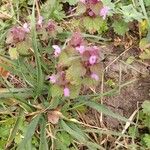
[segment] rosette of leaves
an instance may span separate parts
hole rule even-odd
[[[53,97],[63,96],[63,91],[65,87],[69,88],[70,92],[70,98],[76,98],[80,93],[81,88],[87,86],[85,87],[91,88],[95,87],[99,84],[98,79],[100,79],[102,71],[102,66],[100,62],[99,48],[95,46],[90,46],[86,45],[81,37],[81,35],[77,33],[74,33],[69,43],[65,49],[63,50],[59,56],[58,61],[57,70],[55,75],[56,79],[56,82],[51,86],[51,90],[52,96]],[[89,63],[89,58],[93,55],[97,57],[97,60],[92,64]],[[85,44],[85,48],[83,52],[82,53],[77,50],[78,49],[76,48],[81,46],[81,44]],[[96,79],[92,78],[91,75],[93,72],[96,76]]]
[[[9,48],[9,54],[12,60],[13,59],[18,59],[19,55],[24,56],[28,56],[32,55],[32,51],[31,49],[32,45],[31,40],[30,33],[26,32],[24,28],[19,26],[15,27],[14,27],[9,30],[6,38],[6,42],[7,44],[12,45],[13,45],[13,47],[11,46]]]
[[[47,41],[51,38],[55,38],[58,32],[61,32],[62,30],[60,26],[58,26],[56,22],[52,20],[47,21],[49,22],[44,22],[42,26],[42,27],[37,28],[37,32],[39,37],[41,41]]]
[[[82,17],[80,17],[81,25],[82,25],[81,28],[84,27],[84,29],[88,31],[89,33],[94,34],[96,32],[100,33],[104,32],[108,30],[107,23],[105,20],[104,21],[100,15],[100,10],[103,6],[102,2],[100,1],[95,1],[93,2],[88,2],[84,4],[85,3],[80,2],[77,7],[76,13],[79,15],[82,15]]]

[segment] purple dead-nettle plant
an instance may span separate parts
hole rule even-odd
[[[23,27],[17,26],[19,27],[15,27],[11,28],[8,34],[7,38],[6,43],[11,44],[16,44],[16,43],[24,41],[28,32],[26,31],[28,30]]]
[[[54,50],[54,56],[57,57],[59,56],[62,50],[61,49],[58,45],[54,45],[52,46]]]
[[[27,33],[29,33],[30,32],[30,28],[28,23],[24,23],[23,26],[24,31]]]
[[[65,87],[63,91],[64,91],[64,95],[65,97],[69,97],[70,96],[70,92],[69,88]]]
[[[56,83],[57,79],[57,76],[54,74],[52,74],[52,75],[48,77],[48,80],[51,81],[49,82],[53,84]]]
[[[87,43],[83,38],[80,32],[74,32],[70,40],[64,49],[61,49],[58,45],[54,45],[52,46],[54,50],[54,56],[57,57],[58,63],[56,69],[56,74],[52,74],[49,78],[50,83],[52,84],[52,89],[54,85],[54,88],[59,87],[61,89],[62,93],[61,92],[60,96],[69,97],[71,97],[73,92],[78,89],[77,96],[79,95],[81,87],[85,84],[81,81],[84,79],[92,81],[93,86],[96,86],[99,81],[100,75],[100,69],[101,69],[99,64],[100,62],[100,48],[96,46],[92,46]],[[74,59],[69,59],[71,58],[76,58]]]
[[[107,14],[108,15],[110,8],[107,6],[103,6],[103,7],[100,11],[100,17],[101,15],[103,19],[106,19]]]
[[[50,20],[50,22],[49,20],[46,26],[46,30],[50,33],[56,30],[57,25],[56,24],[54,21]]]
[[[96,73],[92,73],[91,76],[91,78],[97,81],[99,80],[99,77]]]

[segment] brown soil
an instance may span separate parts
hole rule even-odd
[[[104,82],[110,79],[114,81],[117,85],[121,85],[130,81],[135,80],[134,82],[125,86],[120,90],[120,94],[114,96],[106,97],[103,98],[103,102],[112,110],[117,113],[128,118],[132,115],[132,114],[137,108],[137,107],[141,105],[144,100],[150,100],[150,80],[149,69],[150,62],[144,62],[135,61],[130,65],[124,64],[126,61],[130,56],[134,56],[136,58],[139,54],[139,50],[135,48],[132,48],[123,55],[112,64],[107,70],[105,74]],[[97,126],[101,127],[100,120],[100,114],[92,110],[91,110],[84,116],[83,117],[86,123]],[[106,115],[103,121],[104,121],[104,125],[108,128],[112,128],[119,129],[121,124],[121,122],[117,120],[107,116]],[[104,59],[104,68],[110,64],[115,58],[121,54],[121,52],[119,53],[118,51],[112,52],[113,50],[112,48],[111,54],[106,56],[108,57]],[[111,88],[104,84],[104,92],[110,90]],[[97,90],[100,91],[101,87]],[[105,48],[105,52],[107,53],[107,51]]]

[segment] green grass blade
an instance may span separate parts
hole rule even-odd
[[[45,122],[44,118],[41,118],[42,121],[41,122],[40,131],[41,129],[40,134],[40,143],[39,150],[48,150],[48,143],[46,137],[46,129],[45,131],[46,127],[46,120]]]
[[[17,149],[18,150],[24,150],[25,147],[27,142],[32,139],[32,137],[34,134],[35,130],[40,118],[40,114],[39,116],[35,117],[28,126],[27,129],[25,136],[21,143],[19,145]]]
[[[40,93],[43,88],[43,80],[42,67],[40,58],[40,54],[38,49],[37,38],[36,28],[35,17],[35,6],[34,4],[32,11],[31,24],[32,40],[32,44],[34,52],[35,58],[37,69],[37,84],[36,89],[37,95],[40,95]]]
[[[98,111],[99,112],[112,117],[125,122],[132,122],[130,121],[126,118],[120,115],[115,113],[109,109],[105,106],[96,102],[89,101],[85,103],[85,105],[90,107]]]
[[[14,127],[10,134],[7,145],[6,146],[6,147],[10,147],[9,146],[14,139],[18,130],[18,129],[20,125],[23,120],[22,119],[24,114],[24,110],[22,109],[20,109],[19,115],[16,122]]]
[[[97,149],[102,150],[104,150],[102,149],[104,148],[99,145],[95,143],[89,142],[90,141],[86,138],[86,134],[81,134],[84,132],[81,133],[80,131],[74,130],[62,120],[61,119],[61,124],[64,130],[77,140],[86,146],[91,150]]]

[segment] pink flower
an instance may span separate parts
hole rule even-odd
[[[104,6],[100,11],[100,16],[104,17],[103,18],[104,20],[109,12],[110,8],[108,6]]]
[[[54,53],[55,57],[58,57],[61,52],[61,48],[57,45],[54,45],[52,46],[55,51]]]
[[[91,74],[91,78],[96,80],[97,82],[99,80],[99,76],[97,74],[93,73]]]
[[[27,33],[31,32],[30,31],[29,26],[27,23],[24,23],[23,26],[24,31]]]
[[[81,2],[85,4],[86,2],[86,0],[78,0]]]
[[[43,17],[41,16],[39,16],[37,23],[39,26],[42,26],[43,21]]]
[[[89,62],[91,65],[92,65],[96,63],[97,57],[98,56],[93,55],[91,57],[90,55]]]
[[[51,75],[50,77],[49,75],[49,79],[50,83],[54,84],[55,82],[56,84],[56,76],[55,75]]]
[[[70,96],[70,92],[69,88],[65,87],[64,90],[64,95],[65,97],[69,97]]]
[[[91,9],[88,13],[90,17],[91,15],[91,17],[95,15],[95,14]]]
[[[10,38],[12,35],[12,40],[13,38],[12,42],[17,43],[25,40],[26,34],[25,30],[21,27],[13,27],[10,31],[10,36],[9,34]]]
[[[57,26],[55,22],[51,20],[50,20],[47,25],[46,28],[47,31],[50,32],[54,32],[55,31]]]
[[[76,50],[81,54],[83,54],[85,50],[85,47],[83,46],[80,46],[76,47]]]

